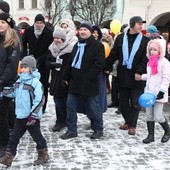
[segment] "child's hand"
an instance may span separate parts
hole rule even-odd
[[[156,99],[159,100],[163,98],[164,97],[164,93],[161,91],[159,91],[159,92]]]
[[[28,118],[27,124],[25,125],[29,126],[34,125],[36,121],[36,116],[35,116],[31,114]]]

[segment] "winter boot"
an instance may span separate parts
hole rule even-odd
[[[167,121],[167,120],[163,123],[159,123],[162,127],[165,132],[161,140],[162,143],[167,142],[169,140],[170,136],[170,130],[169,125]]]
[[[34,165],[41,165],[45,163],[49,160],[49,157],[47,148],[43,148],[45,149],[40,149],[36,150],[38,151],[38,158],[35,162],[34,160]]]
[[[151,142],[154,142],[154,126],[155,122],[153,121],[147,121],[147,124],[148,134],[147,138],[143,140],[143,143],[147,144]]]
[[[8,167],[10,167],[14,158],[14,154],[13,156],[12,153],[7,149],[5,153],[5,154],[0,161],[0,163],[7,166]]]

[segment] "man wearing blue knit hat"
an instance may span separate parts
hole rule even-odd
[[[92,125],[93,133],[90,137],[93,139],[98,139],[103,136],[103,121],[101,108],[99,104],[99,100],[98,96],[99,92],[99,75],[102,71],[104,67],[105,62],[104,51],[104,46],[92,36],[92,24],[86,21],[86,22],[81,23],[80,28],[80,38],[73,48],[73,50],[65,68],[63,76],[63,87],[68,85],[69,91],[68,89],[67,108],[67,132],[60,137],[63,139],[67,139],[77,137],[77,110],[78,102],[82,96],[85,97],[85,105],[90,111],[88,116],[93,124]]]

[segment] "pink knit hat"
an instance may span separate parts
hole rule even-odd
[[[152,39],[154,40],[150,40],[148,43],[147,48],[147,56],[148,58],[151,54],[150,53],[150,49],[153,48],[157,49],[160,53],[159,57],[160,55],[160,57],[164,57],[166,52],[166,41],[163,39]]]

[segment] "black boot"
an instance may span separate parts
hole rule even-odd
[[[151,142],[154,142],[154,123],[155,125],[154,121],[147,121],[147,124],[148,134],[147,138],[143,140],[143,143],[147,144]]]
[[[65,126],[66,128],[66,123],[57,123],[53,126],[52,131],[54,132],[58,131],[57,132],[61,131]]]
[[[170,130],[169,125],[167,121],[167,120],[163,123],[159,123],[162,127],[165,132],[161,140],[162,143],[167,142],[169,140],[170,136]]]

